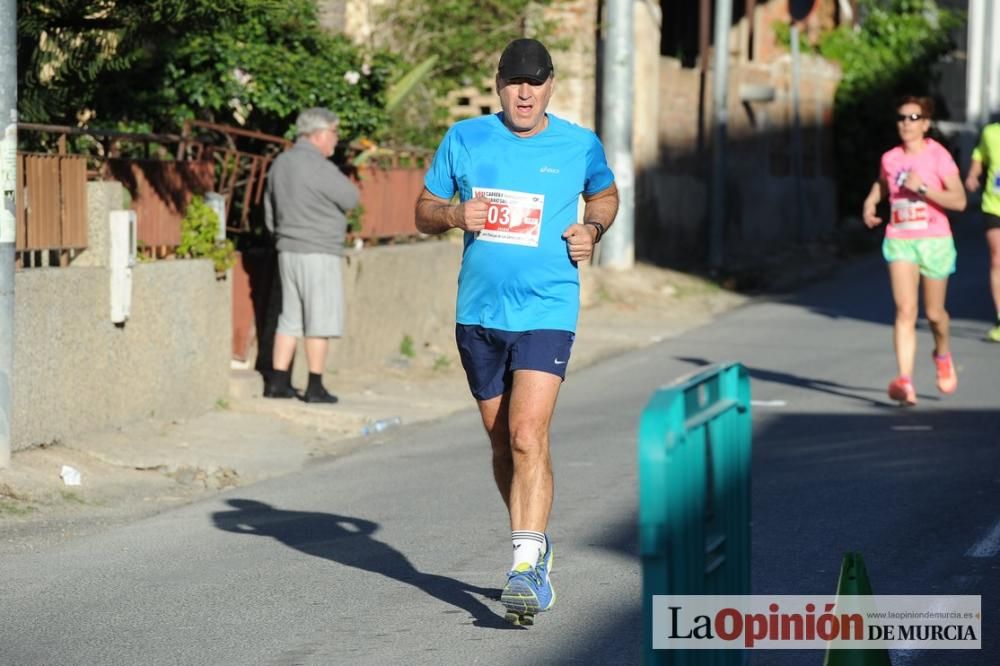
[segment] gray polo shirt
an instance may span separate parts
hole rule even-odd
[[[293,147],[280,155],[275,159],[268,173],[265,200],[265,222],[268,229],[276,235],[278,252],[343,254],[347,223],[346,213],[358,205],[360,196],[357,187],[307,139],[300,137]]]

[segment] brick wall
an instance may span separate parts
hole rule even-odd
[[[744,61],[735,49],[730,61],[727,118],[727,246],[750,250],[780,241],[816,240],[830,234],[837,221],[832,142],[833,99],[840,77],[839,67],[815,56],[803,55],[800,65],[799,110],[803,181],[794,178],[791,57],[785,49],[772,51],[767,60]],[[637,212],[637,243],[646,258],[662,261],[705,257],[709,208],[713,123],[713,72],[682,67],[678,59],[663,57],[659,69],[660,110],[658,131],[660,154],[656,167],[639,174],[641,187],[653,194],[654,204]],[[799,188],[808,205],[807,217],[799,214]],[[771,2],[758,9],[759,13],[776,11],[778,3]],[[751,101],[765,91],[771,91],[771,101]],[[755,44],[766,44],[758,32]]]

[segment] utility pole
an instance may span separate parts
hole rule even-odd
[[[16,192],[17,107],[16,22],[16,0],[0,0],[0,468],[9,466],[11,455],[13,372],[14,266],[16,220],[15,196]]]
[[[987,113],[984,106],[985,98],[982,93],[984,58],[984,43],[989,27],[985,22],[985,15],[984,0],[970,0],[968,8],[967,35],[967,48],[966,71],[967,76],[966,115],[966,122],[971,126],[981,125],[983,117]]]
[[[599,265],[620,269],[630,269],[634,264],[634,225],[635,171],[632,144],[633,92],[634,69],[633,64],[634,19],[633,0],[609,0],[606,4],[606,23],[605,46],[603,56],[602,139],[618,189],[620,202],[615,223],[601,242]]]
[[[984,15],[981,29],[983,34],[981,43],[982,47],[981,61],[982,65],[981,102],[980,101],[981,119],[980,125],[984,126],[990,122],[995,107],[993,103],[997,95],[994,89],[994,82],[996,74],[993,66],[994,62],[993,49],[993,37],[992,30],[994,22],[994,15],[995,9],[991,0],[987,0],[983,6]]]
[[[796,201],[796,224],[798,241],[803,243],[806,239],[805,226],[805,202],[803,176],[803,149],[800,114],[800,73],[801,67],[800,44],[800,32],[798,22],[793,18],[790,31],[791,47],[791,92],[792,114],[792,156],[793,172]]]
[[[721,269],[724,259],[724,233],[726,217],[726,181],[727,165],[726,161],[728,84],[729,36],[732,13],[732,0],[717,0],[715,8],[713,95],[713,108],[714,126],[712,148],[712,167],[709,242],[709,265],[714,270]]]

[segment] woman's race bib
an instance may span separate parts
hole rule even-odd
[[[496,189],[473,188],[473,198],[482,195],[489,201],[486,225],[477,235],[477,239],[492,242],[537,247],[539,242],[544,204],[544,195]]]
[[[907,199],[895,199],[891,205],[891,224],[898,230],[922,230],[928,228],[929,220],[929,209],[926,201]]]

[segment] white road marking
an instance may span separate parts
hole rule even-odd
[[[994,557],[1000,550],[1000,519],[993,526],[991,530],[978,542],[971,547],[966,553],[966,557],[987,558]]]

